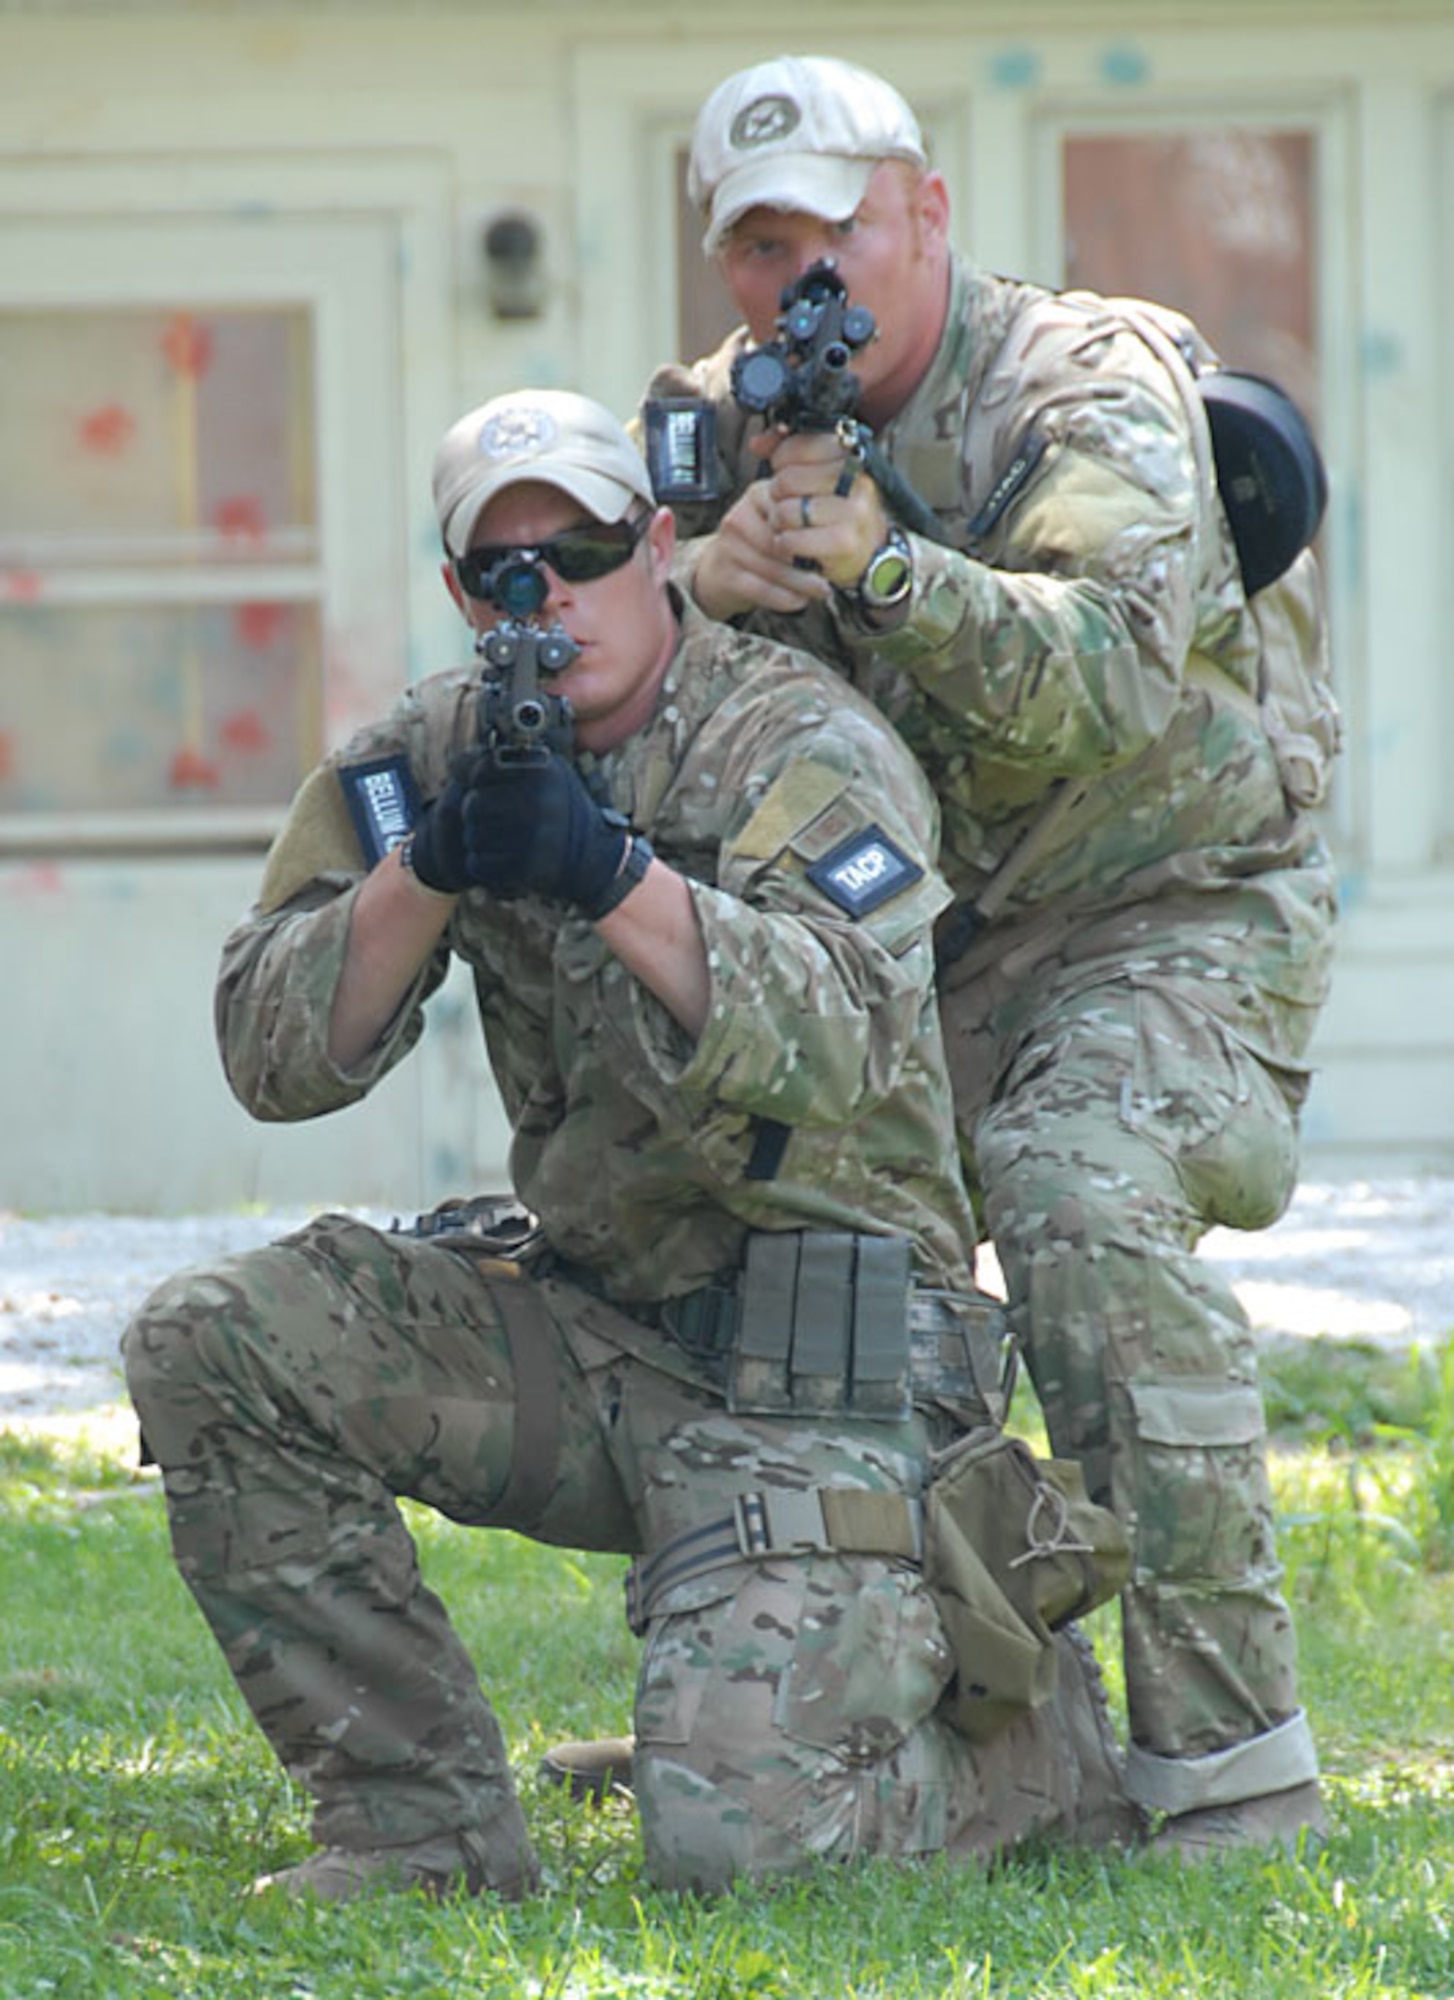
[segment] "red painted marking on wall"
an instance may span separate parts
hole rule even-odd
[[[0,872],[0,892],[17,899],[54,895],[65,890],[65,877],[63,869],[54,862],[39,862]]]
[[[6,781],[13,777],[16,769],[15,746],[13,736],[8,732],[0,731],[0,781]]]
[[[122,406],[113,402],[98,407],[82,417],[79,428],[82,449],[99,456],[117,457],[123,454],[131,442],[136,430],[135,418]]]
[[[220,731],[222,742],[230,749],[245,752],[261,751],[271,746],[273,736],[257,710],[242,710],[224,719]]]
[[[168,322],[161,337],[161,348],[168,362],[178,374],[198,379],[208,371],[214,358],[215,338],[210,328],[196,321],[190,313],[179,313]]]
[[[30,570],[17,569],[6,572],[0,584],[4,597],[11,602],[33,602],[42,596],[44,588],[43,580],[38,573]]]
[[[254,495],[240,495],[222,499],[216,506],[213,516],[214,526],[221,535],[238,539],[260,540],[266,535],[266,519],[263,505],[259,497]]]
[[[275,641],[282,629],[287,617],[287,608],[282,605],[258,602],[250,602],[238,606],[234,616],[234,628],[240,642],[251,650],[263,650]]]
[[[174,755],[169,772],[169,781],[173,789],[199,788],[216,790],[221,784],[221,774],[215,762],[193,749],[183,748]]]

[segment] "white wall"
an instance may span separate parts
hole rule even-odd
[[[955,187],[960,239],[990,264],[1052,279],[1058,249],[1046,137],[1074,119],[1199,118],[1229,97],[1316,118],[1323,148],[1323,365],[1333,497],[1328,528],[1338,673],[1353,738],[1332,823],[1347,881],[1340,978],[1316,1049],[1323,1067],[1308,1109],[1308,1171],[1346,1175],[1454,1165],[1454,724],[1441,635],[1454,626],[1449,335],[1454,244],[1454,26],[1448,6],[1255,5],[1249,0],[1177,10],[1135,1],[990,7],[905,0],[887,26],[882,6],[802,0],[785,30],[779,8],[601,5],[256,8],[134,3],[121,9],[0,10],[0,229],[34,215],[167,226],[167,217],[287,213],[373,233],[382,249],[374,311],[349,324],[361,352],[385,325],[399,362],[386,408],[371,385],[346,406],[364,436],[392,439],[359,471],[341,446],[324,505],[392,548],[399,679],[458,658],[457,627],[438,587],[426,472],[435,437],[460,408],[522,381],[577,383],[627,410],[650,366],[673,347],[667,167],[700,96],[731,67],[787,46],[830,48],[883,68],[925,109]],[[0,1208],[228,1206],[244,1200],[420,1204],[461,1187],[502,1181],[501,1123],[456,989],[440,997],[431,1045],[365,1109],[315,1126],[262,1132],[230,1104],[210,1044],[210,986],[218,939],[255,882],[261,856],[87,860],[9,850],[0,836]],[[518,208],[539,220],[546,249],[546,309],[540,319],[502,323],[487,311],[477,239],[491,217]],[[0,308],[16,278],[0,256]]]

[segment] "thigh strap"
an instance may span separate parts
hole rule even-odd
[[[490,1516],[500,1524],[528,1535],[542,1517],[556,1485],[561,1429],[560,1344],[539,1287],[529,1276],[496,1277],[489,1290],[499,1308],[509,1347],[514,1386],[515,1415],[512,1456],[506,1483]]]
[[[628,1622],[638,1637],[646,1631],[656,1603],[664,1592],[713,1569],[742,1561],[790,1558],[824,1552],[872,1554],[920,1563],[923,1551],[923,1510],[921,1504],[899,1493],[855,1488],[815,1487],[801,1490],[767,1489],[737,1495],[731,1512],[676,1535],[651,1554],[633,1562],[625,1578]]]

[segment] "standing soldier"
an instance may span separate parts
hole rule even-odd
[[[1267,550],[1240,548],[1218,494],[1188,354],[1212,362],[1194,329],[1154,310],[986,275],[950,250],[948,193],[903,98],[879,77],[828,57],[780,57],[735,74],[710,95],[697,121],[688,179],[714,256],[745,322],[712,357],[654,378],[646,411],[711,412],[698,497],[679,504],[679,577],[708,614],[784,638],[827,661],[892,718],[931,779],[943,812],[942,866],[957,903],[940,927],[941,1007],[963,1155],[1057,1454],[1080,1460],[1092,1492],[1134,1530],[1134,1579],[1122,1598],[1133,1793],[1168,1845],[1191,1857],[1322,1828],[1317,1759],[1297,1690],[1293,1625],[1280,1589],[1253,1338],[1234,1295],[1195,1251],[1210,1225],[1261,1228],[1279,1216],[1295,1185],[1309,1040],[1327,990],[1335,901],[1334,871],[1309,809],[1321,799],[1338,726],[1321,674],[1322,624],[1312,556],[1304,554],[1266,588]],[[744,407],[742,360],[774,342],[785,293],[823,262],[877,331],[854,355],[856,423],[784,424]]]

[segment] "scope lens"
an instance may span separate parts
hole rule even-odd
[[[538,563],[520,559],[511,559],[497,565],[487,580],[488,595],[503,613],[515,617],[531,616],[543,606],[549,591],[549,584],[543,569]]]

